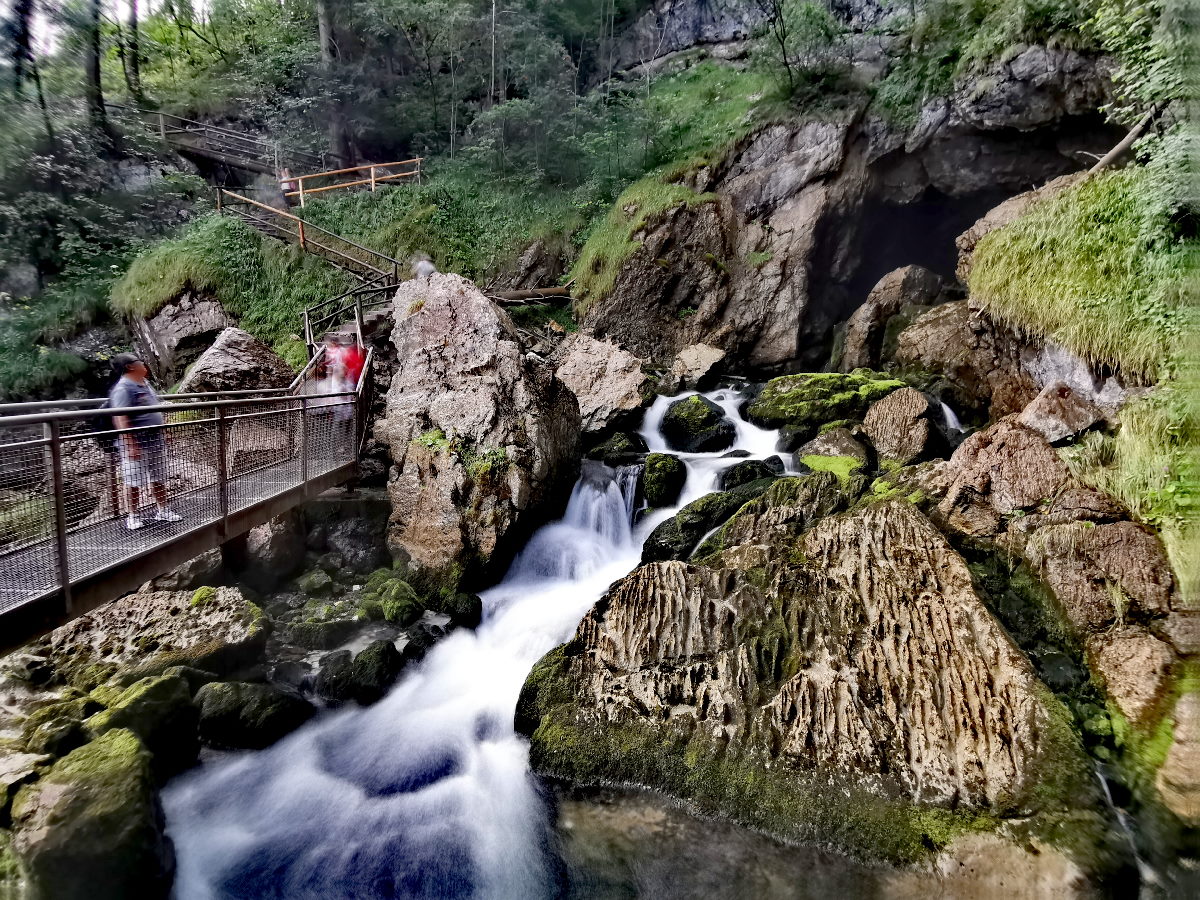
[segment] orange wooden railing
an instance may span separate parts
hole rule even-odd
[[[368,188],[374,192],[380,184],[406,179],[413,179],[419,184],[421,180],[421,165],[423,157],[394,162],[370,164],[297,176],[289,175],[280,178],[280,185],[286,198],[297,198],[301,207],[305,205],[306,197],[324,192],[348,188]],[[349,179],[338,180],[331,184],[314,186],[320,179]],[[393,171],[400,167],[408,167],[397,171]]]

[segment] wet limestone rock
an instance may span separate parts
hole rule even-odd
[[[301,726],[315,714],[315,708],[302,698],[289,694],[269,685],[238,682],[216,682],[203,686],[197,693],[195,701],[200,710],[199,721],[200,738],[206,745],[228,749],[261,749],[272,744]]]
[[[130,730],[115,729],[62,758],[36,783],[21,789],[13,808],[14,832],[13,847],[27,879],[31,900],[126,900],[130,898],[166,898],[170,890],[174,866],[173,848],[164,830],[163,814],[154,789],[150,754]]]
[[[650,509],[674,506],[686,482],[687,476],[686,468],[681,460],[669,454],[651,453],[645,459],[642,485],[646,504]]]
[[[894,392],[871,406],[863,422],[863,426],[880,458],[903,466],[920,460],[948,448],[934,419],[941,416],[940,408],[936,408],[922,392],[906,387]]]
[[[374,430],[378,439],[388,446],[394,463],[388,489],[392,505],[387,541],[394,558],[429,581],[445,585],[473,579],[506,562],[522,532],[566,492],[576,464],[580,419],[577,399],[542,360],[524,353],[513,322],[471,283],[455,275],[435,274],[427,280],[406,282],[396,293],[393,338],[399,362],[385,400],[385,414]]]
[[[62,679],[88,691],[117,672],[128,685],[142,677],[159,674],[171,666],[187,665],[225,675],[260,658],[267,639],[266,623],[258,607],[246,600],[239,589],[230,587],[202,587],[194,591],[154,591],[131,594],[107,604],[51,632],[46,642],[50,663]]]
[[[671,363],[667,374],[659,386],[660,393],[670,394],[707,387],[726,355],[724,350],[707,344],[699,343],[682,348]]]
[[[851,316],[847,324],[839,370],[848,373],[858,368],[879,365],[885,330],[889,319],[908,305],[930,305],[935,302],[942,287],[941,277],[921,266],[910,265],[888,273],[872,288],[866,300]]]
[[[738,536],[747,544],[725,548],[703,566],[663,561],[643,566],[615,585],[579,626],[574,638],[535,666],[518,705],[518,724],[532,734],[531,757],[535,769],[579,781],[630,780],[686,795],[701,805],[798,839],[817,833],[845,844],[922,842],[908,831],[905,803],[1037,814],[1067,802],[1086,804],[1095,796],[1093,777],[1063,709],[1051,700],[1029,663],[975,592],[966,563],[929,521],[907,502],[888,501],[820,521],[801,536],[778,524],[784,510],[752,516],[755,531]],[[756,569],[725,566],[756,547],[763,548]],[[858,827],[875,816],[891,824],[866,835]]]
[[[1090,668],[1097,673],[1107,694],[1121,713],[1135,727],[1142,726],[1151,715],[1166,691],[1176,657],[1170,647],[1150,634],[1144,627],[1125,625],[1087,639],[1086,648]]]
[[[146,590],[173,591],[190,591],[205,585],[214,585],[224,580],[225,574],[223,557],[219,548],[214,548],[191,559],[170,572],[152,579],[147,586]]]
[[[745,460],[735,464],[720,472],[718,476],[718,485],[721,490],[730,490],[760,479],[778,477],[784,473],[784,465],[782,459],[776,455],[765,460]]]
[[[736,437],[736,429],[719,405],[701,395],[696,394],[674,401],[669,405],[660,425],[660,431],[669,446],[678,451],[693,453],[720,451],[732,446]]]
[[[687,558],[706,534],[722,524],[743,506],[763,493],[775,478],[771,477],[754,481],[731,490],[711,493],[688,504],[674,516],[659,524],[647,538],[643,546],[642,562]]]
[[[650,382],[642,370],[642,360],[611,342],[599,340],[582,332],[567,336],[555,354],[555,376],[574,393],[578,401],[584,434],[602,432],[641,408],[650,394]]]
[[[305,559],[305,534],[303,518],[298,510],[292,510],[253,528],[246,534],[244,566],[241,576],[254,589],[265,592],[272,590],[303,567]]]
[[[589,450],[587,454],[588,458],[602,461],[607,465],[614,467],[635,463],[648,450],[648,446],[640,434],[633,432],[617,432],[598,445]]]
[[[1146,621],[1164,616],[1171,610],[1175,579],[1159,538],[1129,520],[1097,524],[1085,521],[1043,527],[1033,532],[1024,545],[1024,554],[1056,596],[1071,624],[1085,634],[1096,631],[1119,619]]]
[[[322,657],[315,687],[317,694],[325,699],[336,702],[353,701],[366,706],[381,699],[399,675],[407,660],[391,641],[378,640],[371,643],[356,655],[347,650],[334,652]]]
[[[295,373],[283,359],[266,345],[241,329],[230,327],[221,332],[214,343],[204,352],[179,383],[178,392],[187,393],[287,387],[295,377]]]
[[[1173,713],[1174,739],[1166,759],[1157,774],[1157,786],[1164,803],[1186,823],[1194,827],[1200,823],[1200,693],[1192,691],[1183,695],[1177,703]]]
[[[818,426],[841,419],[861,419],[870,405],[893,391],[905,386],[905,382],[865,370],[849,373],[817,373],[790,375],[772,379],[748,407],[745,414],[750,421],[763,428]]]
[[[1086,397],[1080,395],[1064,382],[1056,382],[1047,386],[1021,411],[1017,421],[1024,426],[1040,433],[1053,445],[1076,436],[1104,420],[1104,413]]]
[[[994,323],[985,315],[971,308],[968,301],[962,300],[940,305],[918,317],[898,335],[895,363],[901,367],[942,375],[953,389],[952,403],[960,410],[971,410],[985,413],[994,418],[1021,411],[1038,393],[1040,387],[1021,364],[1022,342]]]

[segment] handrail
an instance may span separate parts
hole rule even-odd
[[[303,208],[309,195],[342,189],[369,185],[373,193],[380,183],[415,177],[419,184],[421,180],[423,158],[419,157],[395,162],[367,164],[328,171],[311,173],[298,176],[280,176],[280,185],[283,190],[283,196],[289,198],[296,197]],[[368,177],[350,181],[343,181],[319,187],[308,187],[307,182],[317,179],[334,178],[343,175],[368,172]],[[388,171],[393,167],[415,165],[411,170],[392,173]],[[380,170],[387,174],[379,175]]]
[[[280,179],[284,180],[292,180],[300,182],[316,178],[332,176],[367,170],[374,168],[385,168],[393,166],[422,162],[424,158],[419,157],[411,159],[386,163],[365,164],[341,169],[295,176],[290,179]]]

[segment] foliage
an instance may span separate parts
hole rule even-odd
[[[1092,177],[1039,205],[1010,225],[986,235],[977,245],[969,281],[972,296],[994,317],[1036,334],[1049,336],[1093,363],[1117,367],[1131,377],[1159,378],[1172,371],[1188,315],[1181,289],[1188,249],[1176,231],[1167,201],[1171,188],[1155,182],[1170,175],[1153,167],[1136,166]]]
[[[809,0],[765,0],[763,7],[766,13],[765,32],[760,39],[760,49],[781,72],[789,95],[799,95],[815,100],[832,84],[837,82],[848,68],[848,61],[843,55],[846,47],[845,28],[828,9]]]
[[[1194,58],[1194,47],[1184,37],[1180,4],[1170,4],[1162,0],[1100,0],[1090,25],[1105,50],[1117,58],[1119,65],[1113,76],[1116,97],[1107,110],[1116,121],[1131,124],[1154,104],[1182,97],[1184,93],[1184,73]]]
[[[250,334],[295,356],[295,336],[305,307],[320,299],[339,295],[351,287],[347,276],[321,259],[304,253],[297,247],[266,239],[238,220],[212,214],[188,226],[176,237],[156,244],[139,256],[113,288],[111,301],[115,310],[125,315],[151,316],[165,304],[187,290],[213,294]]]

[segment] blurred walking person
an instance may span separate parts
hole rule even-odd
[[[160,427],[165,423],[161,411],[148,411],[144,413],[130,413],[113,416],[113,423],[118,432],[117,438],[121,467],[121,474],[127,493],[127,510],[126,527],[131,530],[141,529],[145,523],[139,514],[141,491],[149,487],[157,508],[154,519],[163,522],[178,522],[182,518],[167,506],[165,437]],[[116,355],[112,361],[113,370],[119,377],[109,395],[109,408],[157,407],[162,402],[147,381],[148,367],[137,355],[125,353]]]

